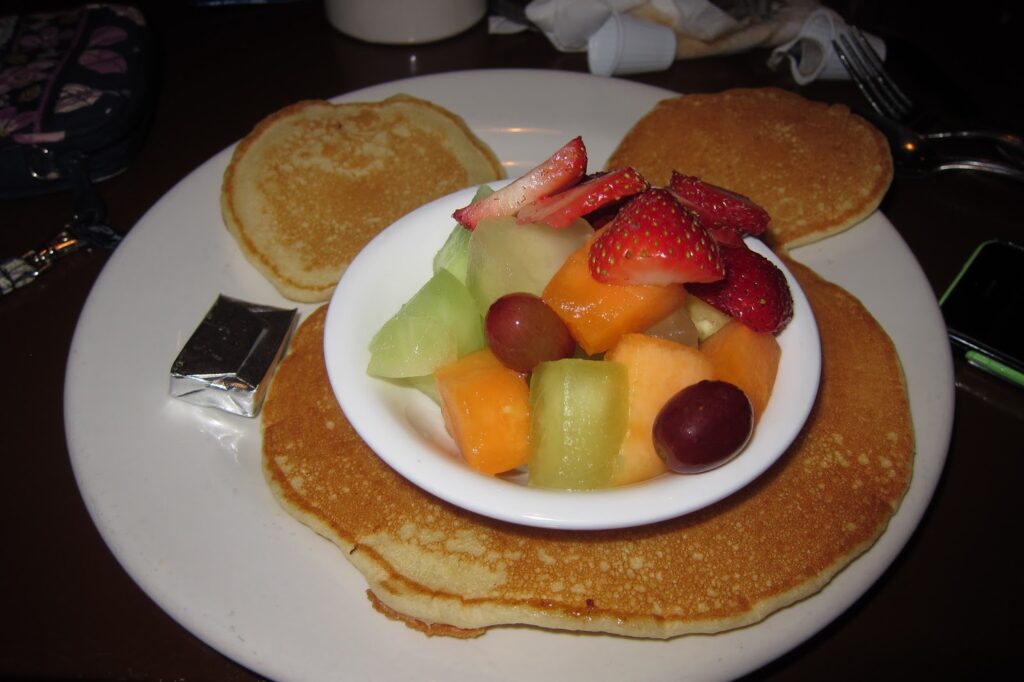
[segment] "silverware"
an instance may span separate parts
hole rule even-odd
[[[949,171],[978,171],[997,175],[1024,183],[1024,168],[993,159],[946,155],[941,148],[941,144],[920,134],[895,120],[875,115],[871,120],[888,139],[892,153],[895,173],[901,177],[919,178]]]
[[[833,47],[840,60],[874,110],[880,115],[898,121],[908,121],[914,110],[914,103],[889,75],[875,50],[856,27],[850,27],[833,39]]]
[[[961,131],[943,131],[920,134],[924,139],[934,141],[978,140],[995,142],[1000,148],[1001,152],[1017,165],[1024,165],[1024,138],[1014,134],[995,131],[981,130],[965,130]]]
[[[911,158],[919,160],[913,167],[916,175],[922,175],[921,157],[931,158],[936,156],[942,143],[969,140],[993,142],[1003,157],[1024,168],[1024,139],[1014,134],[988,130],[971,130],[916,133],[904,125],[910,121],[915,111],[915,104],[887,72],[878,54],[857,28],[851,27],[833,40],[833,48],[858,87],[878,116],[897,125],[896,130],[898,149],[894,146],[894,155],[903,155],[908,163]],[[1018,179],[1019,172],[999,161],[958,156],[943,157],[943,162],[933,161],[927,174],[949,170],[980,170]]]

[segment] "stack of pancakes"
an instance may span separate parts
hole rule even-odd
[[[595,532],[560,531],[522,527],[480,517],[435,498],[398,476],[359,439],[336,403],[327,379],[323,358],[323,307],[300,327],[270,389],[263,416],[264,472],[273,492],[285,509],[335,543],[367,579],[371,601],[379,610],[429,634],[475,637],[490,627],[514,624],[652,638],[716,632],[752,623],[818,590],[877,539],[900,503],[912,475],[914,443],[908,400],[897,351],[884,331],[856,298],[795,262],[787,261],[811,302],[822,335],[823,371],[816,405],[801,435],[774,467],[754,483],[720,503],[684,517],[640,528]],[[775,159],[771,170],[748,155],[712,179],[763,201],[765,196],[796,198],[799,204],[773,225],[780,245],[832,232],[867,208],[837,207],[828,221],[828,180],[822,180],[821,192],[803,193],[803,172]],[[677,135],[676,117],[663,118],[665,103],[636,125],[612,159],[650,173],[654,165],[697,175],[695,156],[646,154],[639,140]],[[835,115],[838,127],[859,130],[861,122],[806,102],[806,117],[816,137],[818,117]],[[864,170],[865,186],[886,185],[887,158],[876,151],[857,162],[875,168],[874,182]],[[735,92],[719,95],[720,116],[685,117],[686,128],[741,114],[728,108]],[[803,163],[801,126],[791,128],[793,163]],[[773,125],[783,130],[796,103],[784,102]],[[733,140],[728,147],[754,155],[757,144]],[[781,97],[774,92],[744,91],[738,97]],[[761,135],[770,122],[762,121],[745,134]],[[663,136],[652,133],[652,124],[665,129]],[[876,206],[880,195],[861,201]],[[773,119],[768,105],[761,118]]]

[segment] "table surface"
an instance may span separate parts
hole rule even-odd
[[[0,676],[5,679],[184,680],[252,680],[260,677],[229,660],[184,630],[143,594],[104,545],[81,500],[70,467],[62,416],[63,381],[69,346],[82,305],[109,254],[96,251],[69,258],[30,287],[0,299],[0,353],[8,380],[0,408],[0,444],[6,487],[0,503],[6,538],[0,569]],[[1004,548],[1020,534],[1018,489],[1023,478],[1024,393],[956,360],[956,418],[946,471],[920,527],[892,567],[864,597],[826,629],[795,650],[749,676],[757,680],[860,679],[870,676],[933,676],[991,671],[1021,660],[1019,615],[1022,606],[1019,570]],[[146,144],[128,171],[99,185],[113,224],[126,231],[174,184],[205,160],[246,134],[260,117],[300,99],[329,97],[373,84],[415,75],[474,68],[529,68],[586,71],[585,56],[558,52],[538,33],[489,36],[484,22],[459,36],[436,44],[411,47],[374,46],[344,37],[327,25],[319,1],[207,8],[185,2],[142,3],[161,47],[160,96]],[[891,69],[934,114],[928,125],[963,123],[1019,128],[1022,112],[1012,100],[1013,69],[992,65],[1011,56],[1021,14],[1004,3],[984,2],[957,26],[921,22],[912,9],[851,2],[839,7],[851,20],[889,40]],[[960,172],[924,180],[895,180],[881,207],[918,258],[935,292],[943,291],[978,242],[999,236],[1024,243],[1024,185]],[[863,107],[864,101],[851,83],[834,82],[798,87],[787,74],[767,68],[767,49],[677,63],[670,70],[634,79],[681,92],[712,92],[730,87],[772,85],[797,91],[809,98]],[[69,193],[0,202],[0,256],[17,255],[42,244],[65,223],[72,210]],[[954,55],[945,47],[953,29],[974,37],[974,49]],[[27,3],[0,3],[1,15]]]

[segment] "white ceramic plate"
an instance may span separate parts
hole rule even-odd
[[[69,357],[65,397],[66,428],[72,462],[83,498],[103,537],[126,570],[161,607],[204,641],[247,667],[276,680],[591,680],[595,681],[731,679],[771,661],[817,632],[861,596],[897,556],[924,513],[943,467],[952,423],[953,389],[951,356],[935,298],[913,255],[884,216],[877,214],[845,233],[798,251],[794,256],[859,297],[892,336],[901,355],[909,389],[918,450],[913,481],[902,505],[879,541],[820,592],[754,626],[716,636],[685,637],[665,642],[551,633],[522,628],[498,629],[472,641],[427,638],[374,612],[364,595],[365,583],[338,550],[277,507],[261,473],[259,423],[168,398],[168,372],[174,357],[219,293],[273,305],[289,305],[242,257],[219,217],[219,186],[231,150],[225,150],[197,169],[156,204],[124,240],[100,276],[84,308]],[[601,165],[631,124],[670,92],[630,82],[552,71],[488,71],[437,75],[386,84],[346,95],[346,99],[375,100],[400,91],[427,98],[458,112],[507,164],[511,177],[540,161],[570,135],[583,134],[595,168]]]
[[[453,229],[452,212],[470,203],[476,190],[470,187],[429,204],[405,216],[376,237],[349,266],[332,296],[325,326],[325,360],[332,387],[346,415],[362,438],[394,469],[420,487],[456,505],[493,518],[531,526],[583,530],[631,527],[683,515],[723,499],[757,478],[777,460],[800,431],[814,403],[820,375],[820,343],[812,311],[800,287],[779,259],[760,240],[750,239],[749,246],[775,262],[785,273],[794,298],[794,318],[778,338],[782,352],[774,393],[749,443],[740,455],[716,469],[696,475],[664,475],[638,484],[605,490],[569,492],[528,487],[523,481],[483,475],[465,466],[452,439],[447,435],[439,406],[420,392],[366,375],[372,335],[431,277],[433,257]]]

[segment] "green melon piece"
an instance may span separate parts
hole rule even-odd
[[[430,375],[411,377],[395,380],[402,384],[420,391],[440,406],[440,400],[435,379],[432,373]]]
[[[715,333],[731,320],[730,316],[689,293],[684,302],[684,306],[697,330],[699,341],[703,341]]]
[[[570,255],[583,245],[593,234],[592,228],[583,219],[559,230],[543,224],[517,224],[515,217],[483,219],[470,236],[466,283],[481,313],[485,314],[492,302],[506,293],[525,292],[540,295],[549,281]]]
[[[433,261],[433,273],[437,273],[440,269],[445,269],[452,273],[459,281],[465,283],[469,257],[468,251],[471,231],[459,224],[455,224],[454,228],[443,246],[435,255]],[[486,185],[480,185],[472,201],[476,201],[493,193],[492,189]]]
[[[472,232],[459,224],[456,224],[443,246],[435,255],[433,261],[433,274],[446,269],[460,282],[465,283],[467,274],[469,258],[469,245]]]
[[[384,378],[404,378],[430,375],[437,368],[484,347],[485,343],[481,317],[466,287],[447,270],[440,270],[390,319],[381,328],[371,340],[369,348],[371,355],[367,371],[372,376]]]
[[[615,460],[627,427],[628,411],[627,395],[628,385],[627,368],[620,363],[572,358],[542,363],[533,371],[530,384],[531,424],[530,439],[529,484],[536,487],[566,489],[590,489],[608,487],[611,483]]]

